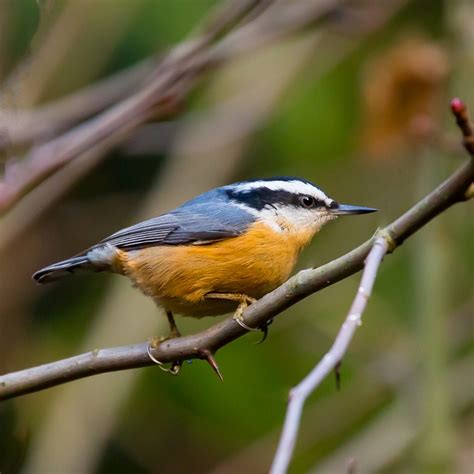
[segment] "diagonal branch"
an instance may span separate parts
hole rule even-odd
[[[310,373],[295,387],[290,392],[289,401],[282,432],[278,447],[271,468],[271,474],[286,474],[293,454],[301,421],[302,411],[307,398],[320,385],[323,380],[332,370],[336,370],[346,352],[358,326],[362,323],[362,316],[373,288],[379,267],[384,257],[390,249],[391,239],[384,238],[380,235],[375,240],[365,262],[365,267],[357,293],[349,312],[331,348]],[[457,98],[451,101],[451,108],[463,136],[463,143],[470,156],[474,157],[474,135],[467,108],[461,100]],[[465,198],[469,199],[473,185],[472,181],[464,193]]]
[[[97,114],[138,89],[152,72],[156,72],[156,68],[162,58],[157,54],[143,60],[138,63],[92,85],[71,94],[54,102],[32,110],[0,110],[0,124],[8,124],[0,130],[0,150],[17,147],[31,143],[46,141],[80,122]],[[259,13],[273,0],[246,0],[238,3],[225,3],[210,14],[209,18],[205,18],[201,27],[197,29],[195,37],[180,44],[172,51],[181,51],[196,52],[195,46],[202,43],[205,38],[218,38],[250,13]]]
[[[90,86],[69,95],[56,101],[33,110],[0,110],[0,124],[8,124],[0,129],[0,151],[11,148],[15,149],[30,143],[41,142],[53,137],[82,121],[98,113],[131,92],[135,88],[152,72],[158,61],[158,57],[150,57],[135,65],[97,82]]]
[[[0,400],[11,398],[96,374],[153,365],[147,352],[148,343],[97,350],[63,360],[0,376]],[[364,261],[373,245],[374,237],[345,255],[319,268],[300,271],[277,289],[266,295],[247,309],[244,314],[246,324],[253,327],[260,327],[277,315],[302,299],[363,269]],[[388,226],[378,232],[378,236],[387,240],[391,251],[403,243],[403,241],[435,217],[456,203],[467,200],[466,191],[473,181],[474,175],[473,159],[471,159],[456,171],[441,185]],[[230,317],[197,334],[166,341],[152,351],[153,357],[164,362],[197,358],[202,359],[245,334],[245,330]]]
[[[300,425],[303,407],[308,397],[339,364],[346,352],[357,328],[362,324],[362,316],[373,288],[379,267],[386,253],[390,250],[389,245],[390,240],[385,237],[379,236],[375,240],[365,262],[365,267],[357,293],[349,312],[331,348],[309,374],[296,386],[290,392],[289,401],[284,424],[279,444],[270,470],[271,474],[282,474],[286,473],[292,457]]]
[[[203,65],[203,60],[209,53],[209,49],[226,32],[233,27],[254,9],[261,4],[263,0],[244,0],[236,4],[229,0],[217,8],[206,21],[198,36],[184,41],[176,46],[152,69],[146,81],[135,91],[97,115],[43,144],[33,147],[26,158],[20,161],[6,161],[4,179],[0,181],[0,216],[6,213],[28,192],[70,162],[84,154],[102,146],[107,141],[107,150],[121,141],[138,126],[153,117],[161,118],[177,111],[178,104],[183,100],[197,81]]]
[[[216,24],[199,37],[176,46],[153,71],[148,82],[133,94],[80,125],[52,140],[32,149],[27,158],[18,163],[7,163],[4,181],[0,183],[0,215],[4,214],[32,189],[74,159],[107,141],[110,147],[122,141],[125,136],[150,119],[162,119],[178,112],[183,101],[205,72],[229,59],[311,26],[337,9],[344,0],[310,0],[289,6],[275,5],[266,9],[261,6],[269,0],[244,0],[228,4],[233,7],[231,15],[225,8],[217,16]],[[228,32],[237,23],[249,16],[248,22]],[[251,14],[257,6],[260,14],[255,18]]]

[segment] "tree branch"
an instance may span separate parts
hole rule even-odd
[[[147,353],[148,343],[97,350],[63,360],[0,376],[0,399],[6,399],[37,391],[74,380],[102,373],[154,365]],[[277,315],[300,300],[357,272],[363,268],[365,258],[373,245],[374,237],[345,255],[319,268],[300,271],[277,289],[266,295],[247,309],[244,314],[246,324],[253,327],[260,327]],[[451,175],[447,180],[395,221],[380,231],[377,235],[388,240],[390,252],[403,243],[403,241],[432,219],[454,204],[467,199],[465,192],[473,181],[474,174],[473,160],[470,160]],[[230,317],[197,334],[169,340],[152,350],[153,357],[164,362],[192,359],[205,359],[222,347],[245,334],[245,330]]]
[[[362,323],[362,315],[372,291],[379,267],[384,257],[390,248],[390,240],[383,236],[379,236],[375,240],[365,262],[365,267],[357,293],[349,312],[331,348],[309,374],[296,386],[290,391],[288,407],[280,440],[270,472],[274,474],[282,474],[286,473],[292,457],[300,425],[302,412],[306,399],[321,383],[328,374],[336,368],[344,356],[354,335],[356,330]]]
[[[0,138],[0,151],[11,148],[16,148],[32,142],[40,142],[53,137],[82,121],[94,115],[130,93],[150,74],[158,62],[158,57],[150,57],[135,65],[56,101],[33,110],[0,110],[0,124],[7,124],[1,129]]]
[[[262,0],[243,0],[229,4],[230,13],[225,8],[221,10],[212,26],[196,39],[187,41],[175,47],[154,70],[148,82],[138,91],[94,117],[52,140],[34,148],[23,161],[6,164],[5,179],[0,184],[0,215],[5,213],[33,188],[71,161],[107,140],[111,146],[120,142],[126,134],[130,133],[143,123],[151,119],[161,119],[177,112],[185,98],[204,72],[239,54],[262,46],[295,32],[309,27],[339,7],[343,0],[311,0],[288,6],[277,4],[262,10],[261,4],[269,2]],[[228,33],[244,16],[249,20]],[[258,17],[252,17],[252,12],[258,6]]]
[[[390,245],[397,245],[391,241],[391,235],[383,236],[383,232],[375,240],[365,262],[365,267],[357,293],[349,312],[331,348],[310,373],[295,387],[290,391],[289,400],[283,428],[278,447],[270,470],[271,474],[285,474],[292,458],[300,425],[303,408],[307,398],[321,383],[328,374],[337,368],[348,349],[356,330],[363,323],[361,318],[373,289],[378,270],[383,258],[390,249]],[[474,154],[474,135],[467,108],[461,100],[457,98],[451,101],[451,108],[463,136],[463,143],[472,158]],[[465,199],[469,199],[472,186],[472,182],[464,192]]]
[[[199,35],[175,46],[151,71],[150,75],[140,88],[122,100],[111,106],[98,115],[45,143],[32,148],[27,157],[20,161],[10,161],[5,164],[5,177],[0,183],[0,216],[8,211],[28,192],[71,161],[101,146],[105,142],[109,143],[108,148],[118,143],[138,126],[153,117],[161,118],[175,112],[177,107],[197,80],[198,72],[202,72],[197,65],[202,65],[202,58],[219,38],[262,2],[262,0],[244,0],[236,4],[228,0],[213,11]]]

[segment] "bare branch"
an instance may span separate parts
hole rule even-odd
[[[143,82],[156,68],[160,61],[159,54],[145,59],[134,65],[77,92],[71,94],[52,103],[33,110],[6,110],[0,111],[0,124],[8,124],[1,129],[0,140],[0,151],[6,148],[13,148],[33,142],[38,142],[50,139],[78,123],[100,112],[141,86]],[[274,0],[247,0],[243,2],[224,3],[206,19],[196,33],[196,37],[207,38],[218,38],[250,12],[260,12]],[[178,45],[180,51],[191,51],[199,42],[194,38]]]
[[[239,21],[261,2],[261,0],[245,0],[237,4],[229,1],[219,7],[211,15],[212,20],[207,20],[200,36],[180,43],[153,69],[150,76],[140,89],[96,116],[44,144],[34,147],[23,161],[5,163],[5,178],[0,184],[0,215],[5,213],[32,189],[74,159],[97,148],[105,141],[108,149],[120,142],[138,126],[152,117],[161,118],[177,111],[177,105],[187,94],[197,79],[196,64],[202,64],[201,57],[220,36]],[[5,139],[8,141],[8,130]],[[101,150],[104,156],[106,150]]]
[[[357,293],[349,312],[331,348],[311,372],[296,386],[290,391],[288,407],[280,440],[270,472],[274,474],[282,474],[286,473],[292,457],[299,429],[303,407],[308,397],[320,384],[329,373],[335,369],[344,356],[354,335],[356,330],[362,323],[362,314],[370,297],[378,270],[383,258],[390,248],[389,241],[386,237],[379,236],[375,240],[365,262],[365,267]]]
[[[33,110],[0,110],[0,124],[7,124],[1,128],[0,141],[0,151],[7,148],[13,148],[33,142],[40,142],[53,137],[80,122],[98,113],[131,92],[135,88],[149,75],[158,61],[158,57],[151,57],[125,70],[54,102]]]
[[[462,99],[456,98],[451,101],[451,109],[456,119],[456,122],[462,133],[463,137],[463,144],[466,149],[471,156],[474,157],[474,127],[470,119],[468,110]]]
[[[87,152],[107,140],[111,147],[123,140],[123,137],[151,118],[162,119],[174,114],[178,111],[183,100],[205,71],[238,54],[262,46],[296,31],[309,27],[339,6],[342,0],[308,0],[297,7],[280,5],[268,8],[255,18],[250,15],[250,20],[221,39],[221,35],[259,4],[259,0],[246,0],[234,5],[233,14],[229,14],[224,10],[221,15],[217,15],[218,23],[195,40],[187,41],[174,48],[163,60],[151,75],[150,81],[134,94],[106,110],[102,113],[56,138],[33,149],[27,158],[19,162],[7,165],[4,182],[0,182],[0,215],[5,213],[29,191],[82,153]]]
[[[372,291],[379,267],[386,253],[396,247],[396,243],[392,241],[391,234],[382,232],[375,240],[366,260],[365,267],[357,293],[349,312],[331,348],[310,373],[295,387],[290,391],[289,402],[280,441],[271,468],[271,474],[285,474],[292,458],[301,420],[302,411],[307,398],[320,384],[329,373],[337,368],[346,352],[358,326],[362,324],[361,317]],[[451,108],[463,136],[463,144],[472,157],[474,153],[474,135],[467,108],[461,100],[457,98],[451,101]],[[464,191],[464,196],[467,200],[470,196],[466,193],[472,188],[472,170],[473,164],[471,158],[471,183]],[[394,223],[400,223],[400,219]]]
[[[45,212],[82,177],[89,172],[103,159],[109,147],[116,143],[117,137],[112,137],[112,144],[105,142],[100,146],[93,147],[90,152],[82,153],[23,197],[14,210],[2,219],[0,234],[0,252],[22,233]],[[374,4],[362,12],[358,9],[356,19],[352,9],[339,10],[336,22],[328,22],[316,32],[311,32],[307,36],[322,45],[331,44],[330,61],[319,61],[319,75],[332,68],[358,47],[367,36],[380,29],[406,4],[407,0],[389,0],[382,5]],[[73,105],[76,95],[81,104],[86,104],[82,110],[90,115],[97,113],[109,104],[103,103],[96,112],[86,108],[94,104],[95,86],[92,86],[57,102],[30,112],[38,119],[34,122],[45,123],[52,135],[61,130],[54,128],[54,123],[71,120],[75,113]],[[252,101],[251,114],[247,117],[238,110],[235,123],[228,125],[228,118],[235,114],[234,104],[227,109],[220,106],[214,118],[221,125],[218,134],[209,122],[209,130],[213,130],[206,141],[206,146],[221,146],[229,140],[234,143],[259,123],[259,113],[255,114],[255,103]],[[139,129],[135,129],[130,141],[125,142],[125,153],[132,154],[154,153],[161,150],[174,135],[173,131],[178,122],[142,124]],[[130,70],[122,72],[105,80],[105,84],[99,83],[97,87],[104,87],[106,97],[113,93],[106,88],[120,88],[121,76],[131,73],[137,68],[145,68],[147,64],[139,63]],[[254,18],[270,5],[273,0],[262,0],[245,18],[250,17]],[[158,63],[158,58],[148,58],[150,72]],[[18,134],[24,136],[30,132],[24,130],[17,130]],[[292,68],[288,68],[279,78],[284,78]],[[10,141],[14,143],[14,133],[10,133]],[[223,118],[218,115],[223,113],[228,115]],[[80,119],[77,114],[77,121],[84,120],[85,116]],[[337,32],[342,29],[344,36]],[[31,120],[21,120],[27,124]],[[137,74],[137,85],[140,80]],[[2,133],[0,128],[0,143]],[[128,88],[132,89],[131,82]],[[0,111],[0,124],[2,115]],[[32,124],[34,130],[38,129]]]
[[[6,399],[37,391],[60,384],[101,373],[154,365],[147,353],[147,342],[128,346],[97,350],[67,359],[5,375],[0,377],[0,399]],[[246,324],[258,328],[286,309],[302,299],[355,273],[363,268],[365,259],[373,245],[373,237],[347,254],[319,268],[300,271],[285,283],[250,306],[244,313]],[[390,251],[401,245],[403,241],[432,219],[457,202],[466,200],[465,192],[472,182],[474,175],[473,161],[471,160],[455,172],[441,185],[378,234],[390,242]],[[154,357],[160,361],[167,362],[197,358],[201,359],[245,334],[245,330],[230,317],[197,334],[166,341],[152,351]]]

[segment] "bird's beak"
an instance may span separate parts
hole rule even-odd
[[[340,204],[336,207],[330,209],[330,212],[335,215],[348,215],[363,214],[375,212],[377,211],[377,209],[368,207]]]

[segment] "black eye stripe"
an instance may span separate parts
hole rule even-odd
[[[307,194],[298,194],[283,190],[275,190],[264,187],[242,191],[238,191],[231,189],[226,190],[226,194],[230,199],[246,205],[255,209],[260,210],[269,205],[273,206],[278,204],[283,205],[289,205],[298,208],[305,208],[307,209],[321,207],[327,207],[326,202]],[[305,198],[308,202],[304,202]],[[310,199],[312,202],[308,203]]]

